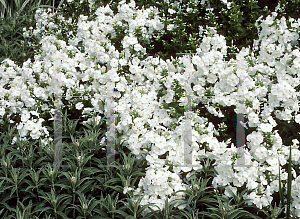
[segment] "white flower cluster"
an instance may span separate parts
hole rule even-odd
[[[221,0],[222,3],[226,5],[229,10],[231,7],[231,2],[229,2],[226,0]]]
[[[260,54],[256,59],[249,51],[249,47],[239,52],[235,61],[225,62],[223,58],[227,50],[225,38],[217,34],[213,27],[203,31],[206,35],[197,49],[198,55],[192,58],[192,65],[184,58],[179,58],[176,65],[170,60],[165,61],[150,56],[143,60],[137,58],[136,53],[145,54],[145,49],[139,44],[139,40],[133,32],[140,27],[145,37],[150,41],[153,36],[158,37],[164,30],[155,7],[136,11],[134,0],[127,4],[123,0],[118,7],[119,13],[114,15],[109,7],[100,7],[97,11],[97,20],[88,22],[86,16],[80,16],[78,24],[78,34],[69,40],[70,45],[54,36],[45,34],[46,26],[53,29],[56,25],[50,22],[52,16],[43,11],[37,12],[38,28],[37,33],[41,34],[42,54],[36,57],[36,63],[25,62],[21,69],[8,59],[1,65],[0,98],[0,116],[17,112],[21,114],[21,121],[18,125],[19,135],[25,138],[29,131],[33,140],[48,134],[41,124],[43,120],[38,117],[52,106],[50,95],[56,92],[57,79],[68,90],[62,94],[69,97],[75,91],[95,91],[95,98],[92,102],[93,110],[83,109],[83,115],[87,111],[104,112],[98,105],[105,102],[105,95],[109,82],[116,82],[116,91],[113,95],[118,101],[114,109],[120,116],[120,121],[115,127],[120,131],[124,131],[123,141],[137,157],[146,159],[150,166],[147,170],[146,175],[140,182],[135,195],[146,193],[141,204],[154,203],[164,209],[164,198],[171,196],[171,200],[183,198],[180,194],[172,195],[176,191],[187,187],[180,177],[181,173],[201,168],[200,158],[208,158],[216,160],[215,167],[219,175],[213,180],[214,187],[225,186],[233,190],[246,184],[248,191],[243,198],[250,198],[249,204],[253,203],[259,208],[265,207],[272,198],[272,193],[278,189],[278,165],[285,165],[290,153],[282,143],[281,137],[273,130],[277,124],[270,114],[274,111],[277,119],[300,122],[300,118],[296,88],[299,84],[300,53],[298,49],[292,50],[290,42],[298,39],[299,20],[292,23],[292,29],[288,30],[284,19],[275,21],[276,12],[260,23],[259,38],[255,43],[256,47],[260,46]],[[176,92],[171,86],[177,78],[181,87],[185,88],[187,74],[190,78],[198,97],[191,99],[193,104],[203,102],[211,113],[220,117],[225,116],[215,108],[219,105],[226,106],[236,105],[245,95],[254,107],[250,107],[242,103],[237,110],[246,114],[248,127],[257,127],[256,131],[247,136],[249,150],[245,149],[245,161],[249,168],[232,166],[231,155],[238,150],[227,142],[219,142],[215,136],[217,132],[212,123],[192,112],[192,163],[200,167],[177,167],[184,163],[184,138],[182,130],[186,129],[183,116],[176,121],[170,117],[169,111],[162,107],[163,100],[170,104]],[[107,34],[116,35],[115,24],[122,25],[122,21],[126,23],[125,28],[126,35],[122,41],[123,51],[118,52],[108,39]],[[125,65],[129,66],[131,84],[124,76],[118,76],[117,69]],[[299,209],[299,185],[292,188],[294,208]],[[165,82],[167,89],[163,96],[157,100],[157,91],[161,86],[161,82]],[[269,186],[263,173],[268,169],[275,176]],[[293,148],[293,162],[299,165],[300,159],[299,150]],[[212,102],[203,97],[208,89],[216,95]],[[272,145],[267,145],[263,133],[270,133]],[[87,87],[79,86],[79,80],[90,81],[91,85]],[[40,106],[37,98],[49,102],[48,106]],[[82,40],[85,50],[81,52],[76,46]],[[77,101],[74,106],[79,110],[83,108],[83,103]],[[112,69],[107,72],[105,66],[101,67],[98,63],[111,65]],[[205,152],[202,146],[206,142],[211,152]],[[282,180],[286,180],[288,174],[281,170]],[[41,76],[39,83],[34,77],[35,72]],[[163,70],[167,70],[168,76],[164,78],[161,74]],[[174,164],[173,172],[167,167],[168,163]],[[276,76],[278,83],[274,84],[270,77]],[[7,84],[12,85],[9,91],[2,87]],[[159,159],[159,156],[169,152],[165,159]],[[250,58],[256,64],[252,67],[249,63]],[[123,192],[126,193],[132,189],[126,187]],[[42,82],[47,84],[43,87],[37,86]],[[178,104],[185,104],[185,97]],[[283,107],[283,110],[273,110],[277,107]],[[299,181],[299,177],[293,181],[294,185]],[[83,73],[75,71],[78,66]],[[170,128],[173,123],[178,125],[174,128]],[[70,58],[68,53],[73,53],[74,57]],[[276,21],[278,26],[270,26]],[[261,112],[261,103],[265,103]],[[34,120],[31,115],[39,118]],[[121,98],[121,92],[126,92]],[[229,195],[228,189],[224,194]],[[293,147],[299,142],[295,141]],[[144,213],[149,212],[147,208]]]
[[[28,131],[30,131],[30,135],[32,138],[33,139],[37,139],[41,136],[41,132],[39,131],[43,130],[46,134],[46,136],[49,136],[49,133],[45,127],[42,127],[42,122],[45,120],[41,118],[37,121],[37,119],[30,119],[30,114],[32,115],[39,116],[39,115],[36,111],[32,111],[28,112],[26,109],[22,111],[21,117],[21,121],[22,121],[17,127],[18,130],[21,137],[21,139],[27,136]]]

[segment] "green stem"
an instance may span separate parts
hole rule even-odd
[[[281,185],[280,169],[280,163],[279,158],[278,156],[279,168],[279,191],[280,199],[282,206],[284,206],[284,202],[283,193]]]
[[[19,196],[18,191],[18,187],[16,186],[17,187],[16,191],[17,195],[17,199],[19,203]]]
[[[38,197],[39,203],[41,203],[39,192],[38,186],[37,188],[36,186],[36,190]]]
[[[75,193],[73,193],[73,218],[75,218],[75,209],[74,205],[75,199]]]
[[[291,188],[292,180],[291,165],[292,167],[291,158],[291,145],[290,148],[290,154],[289,158],[288,173],[288,177],[287,192],[287,219],[291,218],[290,217],[290,211],[291,195]]]

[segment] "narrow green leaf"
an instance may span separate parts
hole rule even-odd
[[[112,210],[107,213],[117,213],[125,217],[126,217],[130,216],[125,212],[120,210]]]
[[[69,218],[62,212],[60,211],[55,212],[62,217],[62,218],[67,219]]]
[[[280,162],[278,157],[279,167],[279,190],[280,200],[282,204],[282,206],[284,206],[284,202],[283,193],[281,185],[281,181],[280,168]]]
[[[20,15],[22,11],[29,1],[30,0],[26,0],[22,5],[20,9],[18,11],[19,16]]]
[[[6,7],[7,9],[6,4],[4,0],[0,0],[0,1],[6,10]]]
[[[292,180],[291,165],[292,167],[291,158],[291,145],[290,148],[290,154],[289,158],[288,173],[288,177],[287,192],[287,218],[289,219],[290,217],[290,211],[291,195],[291,188]]]
[[[65,0],[61,0],[58,6],[58,8],[60,8],[64,1]]]

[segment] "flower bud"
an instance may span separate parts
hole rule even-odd
[[[7,167],[7,165],[6,161],[3,160],[2,162],[4,167]]]
[[[200,185],[194,184],[193,187],[194,190],[199,190],[200,187],[198,186]]]
[[[75,177],[71,177],[71,181],[74,183],[76,183],[76,178]]]
[[[79,163],[82,163],[83,158],[80,156],[78,156],[77,159]]]
[[[129,170],[130,166],[128,163],[126,164],[125,165],[125,169],[128,170]]]

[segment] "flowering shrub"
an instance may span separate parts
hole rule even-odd
[[[243,197],[260,209],[270,204],[273,198],[272,194],[278,191],[279,185],[278,177],[280,173],[283,181],[288,180],[285,169],[278,170],[278,165],[284,166],[289,157],[289,151],[275,128],[279,120],[300,123],[298,103],[299,83],[297,71],[299,67],[300,54],[298,48],[291,46],[291,41],[299,40],[299,21],[291,20],[289,30],[285,19],[276,20],[277,13],[273,13],[264,20],[258,20],[259,39],[254,43],[255,51],[244,47],[237,55],[236,60],[224,61],[227,51],[225,37],[218,34],[214,27],[201,28],[202,42],[195,44],[198,55],[190,59],[184,57],[164,60],[159,57],[147,56],[145,43],[161,36],[166,31],[155,7],[136,10],[134,0],[127,4],[122,0],[117,8],[118,13],[114,13],[108,5],[97,9],[95,20],[89,20],[87,16],[79,16],[78,29],[76,36],[69,35],[68,44],[55,33],[61,27],[52,21],[52,14],[38,9],[36,16],[39,26],[33,33],[41,38],[41,50],[32,64],[30,59],[20,68],[10,60],[5,60],[0,69],[2,73],[0,114],[3,118],[2,123],[16,123],[21,138],[43,139],[44,147],[50,140],[48,130],[43,125],[45,114],[53,116],[54,101],[50,94],[55,93],[55,77],[61,78],[62,96],[67,96],[68,103],[64,107],[70,110],[77,110],[88,118],[86,123],[92,122],[88,111],[102,114],[105,110],[105,95],[109,82],[115,82],[115,111],[120,117],[120,122],[115,126],[118,132],[123,134],[124,145],[138,158],[147,160],[146,176],[140,181],[134,195],[146,194],[141,201],[143,205],[153,202],[160,208],[164,208],[166,196],[172,201],[184,197],[177,191],[188,189],[189,185],[183,182],[182,174],[202,169],[201,161],[205,159],[215,160],[214,167],[218,174],[213,180],[213,187],[226,187],[225,196],[231,196],[229,191],[245,186],[247,190]],[[184,137],[182,131],[185,127],[184,118],[184,108],[188,95],[193,96],[192,105],[204,104],[209,113],[221,118],[226,113],[221,110],[238,104],[239,100],[246,99],[245,104],[238,105],[235,113],[245,113],[247,120],[245,126],[254,129],[247,137],[248,144],[245,150],[245,161],[250,167],[237,167],[231,158],[237,149],[229,140],[220,142],[216,137],[220,134],[214,126],[193,107],[192,114],[192,162],[199,167],[177,167],[184,162]],[[293,170],[292,206],[297,216],[300,216],[296,166]],[[69,96],[90,94],[92,90],[95,97],[91,102],[91,109],[85,108],[86,102],[80,99],[74,100]],[[293,139],[293,163],[298,166],[300,155],[297,139]],[[185,90],[186,78],[191,78],[193,90]],[[15,114],[20,114],[20,119],[16,121],[10,119]],[[120,40],[120,51],[112,44]],[[131,193],[132,188],[126,186],[123,193]],[[214,93],[213,101],[203,97]],[[111,70],[106,73],[106,64],[111,65]],[[118,37],[123,30],[125,34],[123,38]],[[180,210],[188,205],[179,205]],[[171,8],[169,14],[176,13]],[[170,23],[167,29],[173,28]],[[144,213],[151,211],[147,208]],[[253,54],[259,51],[258,55]]]

